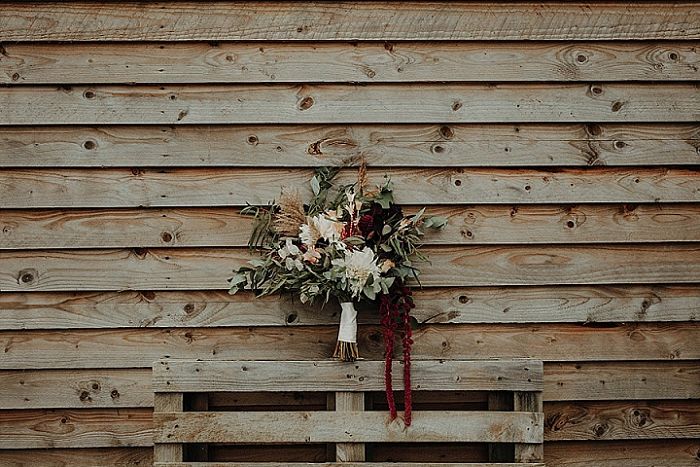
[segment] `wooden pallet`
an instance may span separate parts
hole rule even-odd
[[[439,466],[542,465],[543,421],[542,405],[543,373],[541,361],[524,360],[504,361],[416,361],[412,365],[414,390],[447,391],[490,391],[490,411],[415,411],[412,426],[407,428],[400,417],[391,422],[385,411],[365,411],[364,392],[384,390],[384,363],[380,361],[360,361],[353,363],[329,361],[212,361],[167,359],[155,362],[153,369],[155,400],[154,426],[155,462],[159,467],[208,466],[308,466],[378,466],[399,464],[365,463],[365,442],[469,442],[502,444],[514,443],[514,459],[507,463],[452,463],[420,464]],[[188,443],[335,443],[337,463],[237,463],[183,462],[183,445]],[[290,412],[238,411],[234,412],[184,411],[183,393],[234,392],[276,392],[280,391],[334,392],[334,411]],[[396,387],[400,387],[401,367],[395,363]],[[494,447],[492,460],[503,460]]]

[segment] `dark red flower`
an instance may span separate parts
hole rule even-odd
[[[363,237],[368,237],[369,233],[373,231],[374,227],[374,220],[373,216],[368,214],[363,214],[360,218],[358,222],[358,227]]]

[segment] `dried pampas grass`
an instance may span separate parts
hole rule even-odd
[[[297,191],[289,191],[283,190],[278,202],[279,212],[275,214],[274,225],[277,232],[284,236],[298,236],[301,225],[306,222],[306,215],[304,209],[303,203]]]

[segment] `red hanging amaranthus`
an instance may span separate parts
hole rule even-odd
[[[380,297],[380,304],[381,322],[383,330],[385,347],[385,387],[387,401],[392,421],[397,417],[397,412],[392,383],[392,368],[395,338],[396,332],[400,324],[403,325],[403,336],[402,340],[403,348],[404,410],[404,421],[407,427],[411,425],[412,415],[411,370],[411,350],[413,342],[410,315],[410,310],[415,307],[412,298],[411,289],[402,286],[397,288],[389,294],[385,294]]]

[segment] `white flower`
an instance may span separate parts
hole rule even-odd
[[[278,252],[279,256],[283,259],[285,259],[289,256],[297,256],[301,254],[301,250],[297,246],[293,244],[291,239],[286,239],[285,246],[279,249]]]
[[[300,226],[300,232],[299,237],[304,244],[310,247],[315,246],[317,241],[322,238],[330,243],[336,242],[340,240],[343,227],[343,223],[337,221],[336,213],[332,211],[331,211],[311,217],[307,217],[307,223]]]
[[[353,297],[359,297],[368,281],[371,276],[376,283],[380,276],[380,270],[376,262],[376,258],[374,253],[369,247],[365,247],[361,250],[346,251],[344,260],[337,261],[345,267],[345,274],[350,283],[350,287]]]

